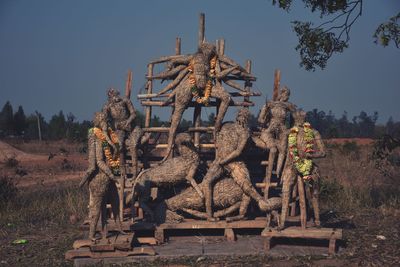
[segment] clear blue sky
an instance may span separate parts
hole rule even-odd
[[[253,61],[253,73],[259,78],[254,86],[264,94],[257,99],[253,112],[257,113],[266,96],[271,96],[274,69],[279,68],[282,73],[281,83],[292,89],[291,101],[306,110],[317,108],[325,111],[332,110],[338,118],[346,110],[350,118],[363,110],[370,114],[374,111],[379,111],[379,121],[385,123],[391,114],[395,120],[400,120],[400,50],[392,46],[384,48],[373,43],[372,35],[377,26],[400,11],[400,0],[365,1],[362,16],[352,28],[350,46],[344,53],[335,55],[324,71],[307,72],[299,67],[299,56],[295,49],[297,38],[291,27],[290,21],[308,19],[311,15],[303,7],[303,3],[297,3],[289,14],[273,6],[269,0],[239,1],[185,1],[181,0],[159,1],[114,1],[92,0],[79,1],[29,0],[0,0],[0,106],[8,100],[16,107],[21,104],[28,114],[38,109],[47,119],[60,110],[73,113],[79,120],[91,119],[94,112],[100,110],[106,98],[106,88],[113,86],[123,91],[127,70],[132,69],[134,73],[133,104],[142,111],[135,96],[145,83],[146,64],[159,56],[174,54],[175,37],[182,37],[182,53],[193,53],[197,46],[198,16],[200,12],[206,13],[206,39],[213,42],[218,38],[226,39],[226,54],[243,65],[247,58]],[[166,120],[168,114],[156,109],[155,114]],[[207,109],[202,112],[204,117],[214,110]]]

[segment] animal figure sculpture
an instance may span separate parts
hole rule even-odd
[[[212,221],[217,218],[213,218],[212,203],[213,198],[212,194],[213,192],[212,188],[215,181],[220,178],[224,170],[230,173],[232,178],[246,194],[256,200],[261,210],[265,210],[267,206],[264,200],[252,185],[249,172],[245,164],[240,157],[250,137],[250,131],[248,127],[249,109],[243,108],[239,110],[236,118],[236,122],[229,122],[224,124],[216,137],[216,154],[215,159],[204,178],[205,183],[207,185],[204,190],[205,196],[206,211],[208,216],[208,220]]]
[[[106,202],[107,194],[111,193],[110,188],[112,182],[117,180],[109,166],[110,164],[110,159],[106,162],[104,161],[105,155],[105,149],[109,149],[108,143],[106,141],[101,129],[107,129],[107,124],[106,119],[103,113],[97,112],[93,120],[94,128],[90,129],[88,137],[88,148],[89,164],[88,169],[80,184],[81,187],[87,182],[89,182],[89,190],[90,194],[89,199],[89,217],[90,221],[89,238],[95,241],[96,228],[101,215],[102,229],[102,237],[106,239],[107,233]],[[115,219],[117,224],[122,234],[121,220],[118,211],[118,200],[116,196],[111,196],[110,199]]]
[[[319,185],[320,175],[318,166],[311,159],[325,157],[326,155],[325,147],[318,131],[314,129],[312,129],[309,123],[305,123],[305,117],[306,113],[300,110],[294,113],[295,125],[291,130],[291,135],[289,135],[289,148],[288,155],[282,176],[282,180],[283,184],[282,189],[282,206],[280,228],[283,228],[285,224],[290,198],[294,183],[297,180],[298,191],[301,199],[306,194],[311,202],[314,213],[314,221],[316,226],[320,227],[319,192]],[[301,216],[301,223],[304,228],[306,224],[306,216]],[[304,189],[304,182],[306,183],[305,190]]]
[[[154,217],[154,212],[146,205],[150,198],[151,188],[152,186],[163,187],[175,185],[187,181],[192,185],[199,197],[204,198],[202,192],[194,179],[194,176],[200,163],[199,156],[194,147],[191,136],[185,132],[177,135],[175,143],[180,156],[168,159],[157,166],[144,170],[138,175],[133,188],[133,193],[136,194],[139,199],[139,205],[153,221]]]
[[[226,217],[226,221],[232,221],[244,219],[251,199],[231,177],[225,176],[216,182],[213,188],[213,199],[214,207],[217,211],[214,213],[214,217],[219,218]],[[157,209],[157,221],[160,223],[165,222],[177,222],[181,221],[185,218],[178,214],[179,210],[198,218],[205,219],[209,217],[205,211],[204,199],[199,196],[195,191],[194,188],[187,188],[179,194],[164,201]],[[265,211],[273,211],[279,209],[281,206],[281,198],[275,197],[276,198],[271,198],[266,201]],[[203,191],[207,186],[207,182],[204,181],[198,185]],[[237,216],[228,217],[228,216],[238,212]]]
[[[277,175],[279,178],[287,150],[287,141],[288,131],[285,124],[288,112],[292,113],[296,110],[296,106],[288,101],[290,95],[290,91],[287,87],[283,87],[278,100],[276,101],[269,101],[264,105],[259,114],[258,121],[263,127],[260,137],[253,137],[254,143],[260,148],[269,150],[269,157],[268,162],[272,164],[268,164],[267,175],[268,179],[271,177],[276,155],[278,152],[278,157],[276,171]]]
[[[169,156],[172,151],[175,137],[183,113],[193,98],[197,103],[207,105],[209,101],[209,97],[217,98],[220,102],[215,123],[214,135],[220,128],[231,99],[229,93],[221,86],[221,81],[232,87],[241,91],[246,91],[238,84],[234,80],[238,78],[255,80],[255,78],[248,73],[234,61],[224,55],[218,54],[215,46],[204,41],[197,53],[190,55],[183,55],[164,57],[149,63],[154,64],[168,61],[168,67],[166,71],[152,77],[148,77],[148,79],[175,79],[157,94],[159,96],[170,90],[173,90],[164,104],[167,105],[170,101],[174,101],[174,108],[171,120],[171,126],[169,131],[167,157]]]

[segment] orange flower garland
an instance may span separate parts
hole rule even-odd
[[[110,168],[114,174],[118,174],[120,165],[119,154],[118,152],[119,148],[119,142],[118,137],[115,133],[111,128],[108,128],[108,133],[110,137],[112,142],[116,145],[117,149],[116,153],[112,154],[111,151],[110,145],[109,145],[103,132],[100,128],[94,127],[93,129],[93,133],[95,134],[98,139],[102,141],[102,146],[106,159],[107,164]]]
[[[204,91],[204,95],[202,98],[200,95],[199,89],[196,84],[196,80],[194,75],[193,72],[193,63],[192,61],[188,67],[189,72],[191,73],[189,77],[189,82],[191,86],[192,94],[193,95],[196,102],[202,104],[208,105],[209,98],[211,94],[213,83],[213,79],[215,76],[215,69],[217,61],[217,57],[215,55],[210,61],[210,68],[209,75],[206,86]]]

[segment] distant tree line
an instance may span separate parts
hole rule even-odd
[[[67,139],[73,141],[85,141],[87,137],[87,131],[92,126],[92,122],[85,120],[81,122],[77,121],[75,116],[71,113],[65,114],[61,111],[51,117],[47,122],[39,112],[26,116],[21,105],[14,113],[11,103],[7,100],[0,113],[0,137],[17,137],[27,139],[39,139],[38,123],[40,126],[42,139],[47,140],[54,140]],[[330,111],[327,113],[321,110],[314,109],[311,111],[307,112],[307,120],[311,123],[313,127],[319,131],[324,138],[352,138],[356,137],[367,138],[377,138],[385,134],[400,138],[400,122],[395,122],[391,116],[384,126],[377,123],[378,113],[368,114],[362,110],[358,116],[354,116],[350,121],[345,111],[340,118],[336,118],[334,114]],[[167,126],[170,122],[161,121],[159,117],[153,115],[152,122],[152,126]],[[185,130],[193,125],[190,120],[182,119],[180,126],[180,130]],[[211,112],[206,121],[201,122],[204,125],[214,125],[215,114]],[[144,127],[144,114],[137,112],[136,124]],[[256,116],[251,115],[250,124],[253,128],[257,126]]]

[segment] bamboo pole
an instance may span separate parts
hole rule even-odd
[[[246,63],[245,68],[246,70],[250,75],[251,71],[251,67],[252,63],[251,60],[247,60]],[[252,83],[250,81],[246,80],[245,83],[245,91],[249,93],[251,89]],[[245,96],[244,99],[244,101],[250,101],[250,100],[249,96]]]
[[[35,111],[37,117],[38,133],[39,141],[42,141],[41,127],[40,120],[39,112],[37,111]]]
[[[176,55],[180,55],[181,53],[181,38],[179,37],[176,38],[175,49],[175,53]]]
[[[140,103],[144,106],[165,106],[165,102],[163,101],[144,100]],[[254,106],[254,103],[252,102],[245,102],[231,101],[229,105],[230,106],[240,106],[245,107],[250,106]],[[216,101],[210,101],[208,104],[209,108],[211,106],[217,106],[217,105]],[[191,107],[195,107],[196,105],[200,105],[196,102],[193,102],[193,101],[187,106]],[[174,106],[174,103],[170,103],[166,106]]]
[[[128,70],[127,78],[125,88],[125,95],[129,100],[131,96],[132,85],[133,75],[133,74],[131,70]]]
[[[204,13],[200,13],[199,18],[199,24],[198,41],[198,46],[200,49],[201,44],[204,42],[205,38],[205,15]]]
[[[150,124],[152,112],[152,106],[150,105],[148,106],[146,106],[145,115],[145,127],[150,127]],[[147,83],[147,94],[151,94],[152,92],[153,82],[152,80],[148,80]],[[147,75],[150,77],[154,76],[153,75],[153,64],[149,64],[148,67],[148,71]]]
[[[200,47],[203,42],[205,38],[205,15],[204,13],[200,13],[199,20],[198,46],[200,49]],[[201,125],[201,105],[195,105],[193,116],[193,126],[196,127],[200,127]],[[194,145],[199,148],[200,142],[200,133],[195,131],[194,136]]]
[[[280,82],[281,74],[279,69],[276,69],[274,75],[274,80],[273,95],[272,100],[277,102],[279,95]]]
[[[233,97],[254,96],[261,96],[261,93],[259,92],[229,92],[230,96]],[[140,99],[158,98],[162,98],[166,97],[167,98],[171,96],[171,94],[166,94],[158,95],[155,93],[151,94],[141,94],[137,95],[137,98]]]

